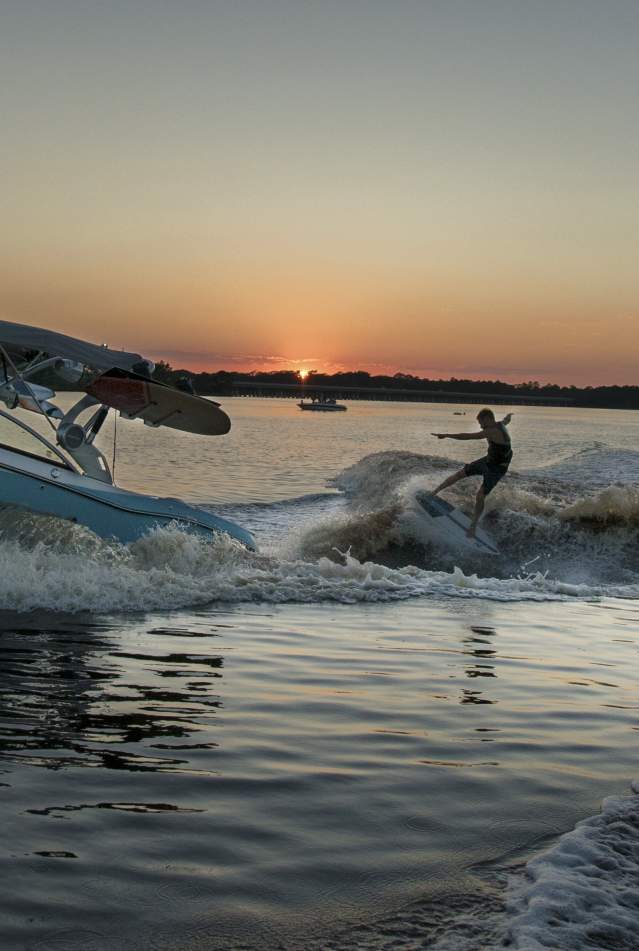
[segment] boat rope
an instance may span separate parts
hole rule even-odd
[[[118,411],[114,410],[113,444],[112,462],[111,471],[111,475],[113,483],[115,484],[116,455],[117,443],[117,425]]]

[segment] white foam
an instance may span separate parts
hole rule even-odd
[[[601,443],[596,443],[592,446],[582,450],[554,463],[537,468],[528,470],[531,475],[544,477],[562,481],[571,482],[584,486],[589,485],[596,486],[618,483],[626,484],[636,482],[639,465],[639,452],[621,448],[608,447]]]
[[[413,566],[392,568],[370,561],[361,561],[349,554],[310,560],[249,552],[224,535],[209,542],[175,528],[162,528],[130,547],[102,541],[84,529],[64,524],[61,537],[30,544],[4,537],[0,549],[0,610],[30,611],[38,608],[68,612],[87,611],[99,612],[171,609],[214,602],[320,603],[328,601],[341,603],[380,602],[427,596],[484,598],[503,601],[590,598],[600,595],[639,597],[638,587],[573,584],[550,579],[541,573],[509,579],[482,578],[456,568],[452,571],[430,571]]]
[[[611,486],[591,496],[578,499],[561,511],[560,517],[565,520],[580,522],[589,522],[600,526],[617,525],[628,527],[639,527],[639,490],[634,486]]]
[[[353,557],[361,561],[366,560],[385,550],[392,544],[401,544],[404,540],[401,523],[401,507],[395,503],[368,511],[359,509],[328,512],[312,518],[291,530],[277,550],[282,557],[315,561],[323,556],[335,559],[335,551],[349,551]]]
[[[639,796],[611,797],[604,800],[600,814],[582,821],[571,831],[562,836],[554,847],[527,863],[525,878],[512,883],[507,897],[509,914],[507,932],[512,947],[521,951],[539,951],[551,948],[559,951],[592,948],[636,949],[639,945]],[[639,792],[639,783],[633,783],[633,789]]]
[[[502,558],[489,564],[467,552],[458,551],[457,558],[466,572],[476,570],[481,574],[520,575],[522,566],[533,561],[546,576],[560,579],[566,584],[596,587],[609,584],[634,584],[639,578],[639,552],[634,541],[639,520],[639,491],[632,485],[585,488],[541,475],[547,468],[530,477],[512,472],[487,499],[484,527],[502,552]],[[352,538],[354,554],[359,558],[379,558],[386,546],[407,547],[407,556],[432,569],[449,569],[454,556],[424,534],[422,520],[416,517],[415,493],[432,487],[441,480],[442,469],[451,470],[457,465],[450,459],[400,452],[370,454],[340,474],[335,481],[346,493],[347,508],[341,525],[325,521],[320,532],[314,530],[315,541],[321,536],[325,554],[332,545],[347,548]],[[445,491],[446,498],[468,514],[473,510],[477,480],[462,480]],[[409,550],[417,542],[425,549],[422,559]],[[608,457],[597,448],[595,467]],[[632,454],[635,463],[639,461],[639,453]]]
[[[63,611],[135,611],[176,608],[215,602],[333,602],[386,601],[425,596],[480,598],[507,601],[606,597],[639,598],[639,554],[635,541],[639,515],[639,491],[631,486],[609,487],[582,497],[544,494],[540,483],[510,475],[489,498],[485,525],[503,554],[488,560],[468,552],[443,551],[421,537],[415,518],[415,493],[441,478],[442,470],[452,467],[451,460],[403,452],[384,452],[365,457],[335,480],[348,493],[276,504],[274,516],[260,509],[267,547],[262,553],[250,553],[224,536],[210,542],[174,529],[163,529],[129,547],[103,541],[81,526],[42,516],[0,510],[0,609],[25,611],[40,608]],[[475,487],[462,481],[450,491],[451,500],[470,512]],[[391,560],[398,568],[379,563]],[[269,517],[276,528],[269,533]],[[533,575],[525,565],[536,567]]]
[[[425,455],[404,451],[386,451],[367,455],[331,480],[331,484],[346,494],[352,504],[370,507],[386,506],[410,479],[423,477],[422,487],[431,486],[436,477],[440,482],[445,472],[460,467],[460,463],[444,457]]]
[[[505,948],[517,951],[636,951],[639,945],[639,795],[605,798],[600,813],[578,823],[574,829],[561,836],[554,845],[528,862],[524,868],[508,873],[506,880],[497,869],[503,892],[485,905],[480,896],[471,896],[468,910],[449,915],[427,946],[434,951],[501,951]],[[633,793],[639,793],[639,781],[632,784]],[[409,946],[398,941],[399,948]]]

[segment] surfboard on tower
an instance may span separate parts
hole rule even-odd
[[[204,435],[224,435],[230,430],[230,419],[216,402],[183,392],[135,373],[117,368],[113,368],[95,378],[85,391],[105,405],[114,408],[128,419],[141,419],[149,426],[164,426],[186,432]]]
[[[461,511],[444,499],[426,492],[418,492],[415,497],[420,521],[427,539],[437,544],[443,544],[450,548],[471,550],[479,553],[495,555],[500,554],[498,547],[488,533],[481,528],[477,528],[475,537],[469,537],[466,533],[471,523],[470,519]]]

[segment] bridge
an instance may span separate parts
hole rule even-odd
[[[230,386],[230,391],[234,396],[255,397],[300,398],[314,398],[331,397],[336,399],[398,401],[438,403],[460,403],[489,405],[576,406],[576,401],[563,397],[521,395],[510,393],[506,394],[476,393],[449,391],[433,389],[418,389],[382,387],[357,387],[328,384],[315,384],[311,382],[295,384],[254,381],[234,381]]]

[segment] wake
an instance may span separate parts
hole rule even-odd
[[[460,464],[451,459],[404,452],[385,452],[367,456],[332,480],[340,495],[311,497],[259,507],[261,552],[249,552],[225,535],[209,541],[186,533],[178,525],[158,530],[130,546],[100,539],[85,528],[52,518],[7,510],[0,511],[0,610],[24,612],[41,609],[59,612],[128,612],[175,609],[217,603],[381,603],[416,598],[475,598],[508,601],[639,597],[639,490],[632,484],[604,485],[597,477],[586,490],[563,478],[573,463],[564,461],[560,480],[550,467],[526,473],[511,473],[488,498],[484,525],[500,547],[500,557],[436,547],[426,535],[415,496]],[[470,513],[475,489],[469,482],[457,483],[446,497]],[[269,537],[269,516],[277,530]]]

